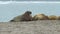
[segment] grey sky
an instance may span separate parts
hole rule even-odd
[[[14,1],[60,1],[60,0],[11,0]],[[9,0],[0,0],[1,1],[11,1]]]
[[[0,0],[1,1],[10,1],[8,0]]]

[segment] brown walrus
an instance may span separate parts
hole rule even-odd
[[[52,15],[48,17],[50,21],[51,20],[57,20],[57,16],[53,15]]]
[[[60,20],[60,16],[58,16],[57,20]]]
[[[34,16],[33,19],[34,20],[48,20],[49,19],[48,16],[47,16],[43,14],[38,14]]]
[[[26,11],[23,15],[19,15],[19,16],[13,18],[10,22],[15,22],[26,21],[31,21],[32,19],[32,15],[31,17],[32,12],[30,11]]]

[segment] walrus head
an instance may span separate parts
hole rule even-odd
[[[29,15],[33,13],[30,11],[27,11],[24,13]]]
[[[22,16],[22,21],[31,21],[32,19],[32,15],[31,17],[32,12],[30,11],[26,11]]]

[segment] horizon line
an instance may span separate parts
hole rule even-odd
[[[4,4],[15,3],[60,3],[60,2],[54,1],[55,2],[51,1],[0,1],[0,4]]]

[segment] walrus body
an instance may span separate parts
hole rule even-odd
[[[57,20],[57,16],[53,15],[51,15],[50,17],[49,15],[49,20]]]
[[[48,20],[48,16],[47,16],[43,14],[38,14],[34,16],[33,19],[34,20]]]
[[[58,16],[57,20],[60,20],[60,16]]]
[[[16,17],[15,17],[9,22],[15,22],[26,21],[31,21],[32,19],[31,13],[32,12],[28,11],[26,12],[22,15],[20,15]]]

